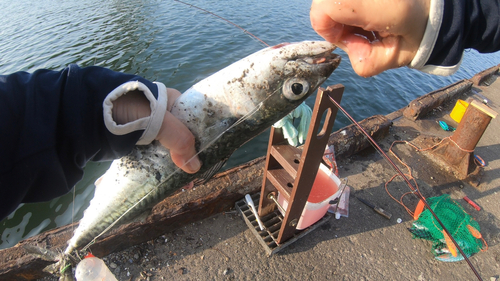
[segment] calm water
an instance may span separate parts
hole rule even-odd
[[[149,79],[160,81],[183,92],[193,84],[222,68],[262,48],[262,44],[228,23],[195,9],[171,0],[162,1],[146,0],[93,0],[39,1],[17,0],[0,2],[0,14],[2,21],[0,28],[0,73],[6,74],[17,71],[33,71],[40,68],[59,70],[71,63],[76,63],[82,66],[98,65],[120,71],[137,74]],[[343,83],[346,88],[342,104],[358,120],[377,114],[386,114],[405,106],[416,97],[461,79],[472,77],[475,73],[500,63],[500,54],[481,55],[474,51],[466,51],[461,71],[450,77],[436,77],[408,69],[393,70],[372,78],[361,78],[355,75],[345,54],[338,50],[345,60],[324,85]],[[311,29],[308,15],[310,2],[301,0],[246,1],[225,1],[223,6],[220,1],[189,1],[230,20],[240,25],[271,45],[286,42],[322,39]],[[85,178],[75,187],[75,199],[72,193],[45,203],[24,205],[0,223],[0,248],[10,247],[20,240],[52,228],[70,223],[79,219],[93,194],[93,183],[108,167],[110,163],[90,163],[86,169]],[[228,166],[233,166],[265,154],[268,136],[264,134],[243,147],[230,159]],[[349,124],[347,119],[340,115],[336,122],[336,129]],[[307,103],[312,106],[315,100],[311,99]]]

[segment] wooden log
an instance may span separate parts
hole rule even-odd
[[[474,85],[475,86],[480,86],[494,76],[498,75],[500,65],[496,65],[498,66],[495,66],[480,72],[473,76],[470,80]]]
[[[403,114],[405,117],[411,120],[416,120],[422,117],[432,110],[436,108],[446,101],[460,94],[470,91],[473,83],[470,81],[465,79],[457,82],[448,86],[435,91],[431,92],[416,99],[412,101],[404,111]]]

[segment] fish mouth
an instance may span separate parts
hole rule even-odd
[[[312,56],[310,56],[298,57],[297,60],[301,60],[309,64],[314,65],[326,64],[333,65],[337,65],[340,63],[341,57],[340,55],[332,53],[332,52],[335,48],[332,49],[319,54]]]
[[[293,61],[307,64],[315,68],[321,67],[332,66],[336,68],[340,62],[341,58],[340,55],[331,53],[337,48],[334,44],[324,41],[302,41],[304,42],[290,43],[286,42],[267,48],[267,50],[275,51],[278,50],[281,57],[285,57],[289,61]]]

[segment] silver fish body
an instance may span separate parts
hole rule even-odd
[[[124,223],[147,210],[176,190],[196,179],[209,177],[222,165],[236,149],[268,128],[293,110],[317,89],[330,75],[340,62],[340,57],[331,53],[335,47],[331,43],[310,41],[290,44],[282,44],[264,49],[230,65],[194,85],[179,97],[171,111],[173,115],[183,122],[195,136],[199,157],[203,164],[199,172],[195,174],[189,174],[182,171],[172,162],[168,150],[156,142],[146,146],[138,146],[129,155],[113,161],[109,169],[96,183],[95,194],[65,252],[69,253],[84,246],[119,219],[119,224]]]

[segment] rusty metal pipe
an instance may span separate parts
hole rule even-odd
[[[473,101],[466,111],[461,121],[453,135],[449,138],[452,140],[460,147],[465,150],[473,151],[486,129],[490,122],[492,117],[481,110],[477,107],[475,101]]]
[[[474,100],[473,100],[468,107],[459,125],[454,133],[449,139],[444,141],[434,149],[433,154],[441,158],[455,173],[459,179],[466,179],[470,173],[474,171],[477,168],[474,164],[473,158],[474,156],[473,152],[490,122],[492,118],[496,117],[497,113],[492,110],[488,107]]]

